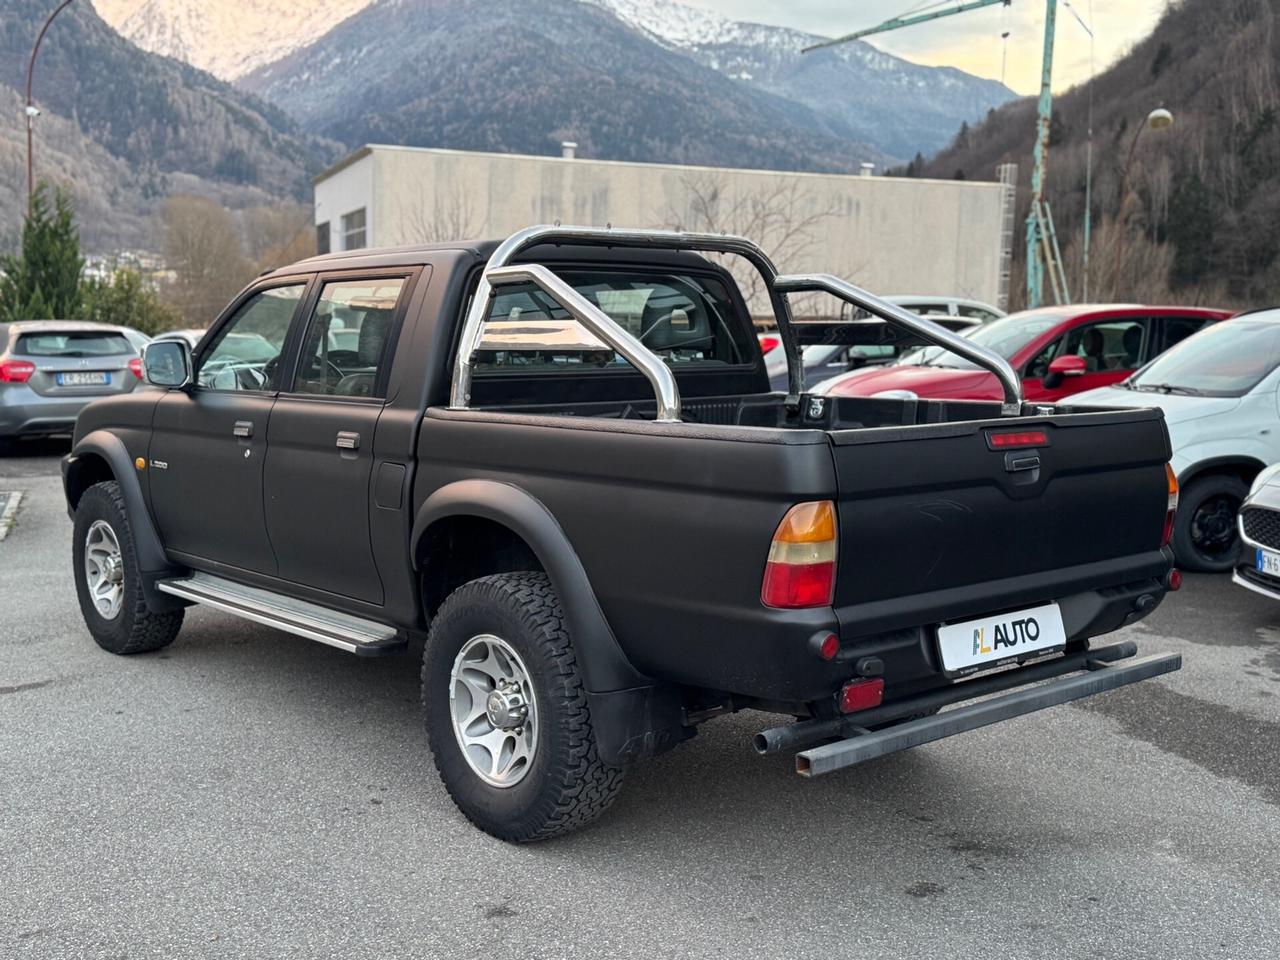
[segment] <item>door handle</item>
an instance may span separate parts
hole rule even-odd
[[[253,433],[253,423],[249,421],[236,421],[233,430],[233,436],[240,438],[245,438],[252,437]]]
[[[336,447],[340,449],[351,450],[355,450],[359,448],[360,444],[360,434],[356,432],[346,431],[338,431],[336,439]]]

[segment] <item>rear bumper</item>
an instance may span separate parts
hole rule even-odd
[[[991,676],[835,721],[805,721],[761,733],[756,739],[757,749],[764,754],[834,736],[847,736],[843,739],[802,750],[796,756],[796,771],[803,776],[817,776],[888,754],[1176,671],[1182,666],[1180,654],[1162,654],[1132,659],[1137,649],[1132,643],[1123,643],[1009,673]],[[895,723],[891,722],[959,703],[965,704],[943,712]],[[868,727],[882,723],[893,724],[872,732]],[[973,702],[998,690],[1001,694]]]
[[[98,396],[79,397],[72,399],[44,397],[29,390],[16,391],[0,391],[0,436],[44,436],[56,434],[72,434],[78,413],[91,402],[102,398]]]

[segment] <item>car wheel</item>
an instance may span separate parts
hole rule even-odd
[[[1221,474],[1203,477],[1192,481],[1181,493],[1172,541],[1177,564],[1186,570],[1204,572],[1224,572],[1230,570],[1236,561],[1240,544],[1237,526],[1238,511],[1247,493],[1247,485],[1236,476]]]
[[[83,493],[76,508],[73,537],[73,567],[78,598],[83,618],[94,640],[106,651],[124,655],[154,651],[171,644],[182,626],[184,610],[153,613],[146,604],[124,498],[117,482],[96,483]]]
[[[611,805],[622,783],[623,771],[600,760],[583,683],[558,596],[544,573],[521,572],[487,576],[467,583],[449,595],[433,620],[424,652],[422,684],[426,730],[436,767],[449,794],[464,815],[481,830],[507,842],[530,842],[568,833],[592,821]]]

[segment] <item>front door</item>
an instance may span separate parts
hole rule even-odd
[[[265,522],[262,487],[268,429],[289,328],[307,285],[299,281],[255,291],[232,312],[195,358],[194,385],[187,391],[170,390],[156,407],[148,463],[151,506],[166,548],[196,561],[202,560],[263,574],[275,574],[276,564]]]
[[[1069,330],[1064,336],[1047,347],[1028,364],[1024,377],[1024,396],[1028,401],[1055,402],[1074,394],[1120,382],[1130,375],[1146,361],[1152,337],[1150,319],[1145,317],[1120,317],[1086,323]],[[1085,373],[1076,376],[1064,377],[1048,373],[1048,364],[1058,356],[1077,356],[1085,360]]]
[[[375,561],[370,532],[371,488],[375,433],[385,400],[392,339],[408,278],[404,276],[325,279],[302,338],[291,386],[279,396],[272,412],[265,475],[266,524],[279,564],[279,577],[310,587],[373,604],[383,603],[383,585]]]

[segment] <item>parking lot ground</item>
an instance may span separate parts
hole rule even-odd
[[[1275,958],[1280,935],[1280,606],[1214,577],[1192,576],[1151,618],[1123,633],[1147,652],[1182,652],[1183,671],[1079,704],[1057,708],[810,781],[794,776],[790,757],[759,758],[748,737],[773,719],[749,712],[713,722],[683,747],[633,771],[617,804],[598,824],[569,838],[528,847],[508,847],[476,831],[456,812],[434,774],[421,731],[417,676],[419,651],[369,661],[204,609],[192,610],[178,642],[158,654],[119,659],[97,649],[80,623],[70,570],[70,536],[52,444],[0,462],[0,488],[24,493],[11,533],[0,545],[0,957],[355,957],[932,958]]]

